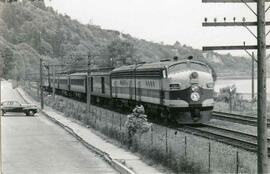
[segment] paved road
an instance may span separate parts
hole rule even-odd
[[[61,128],[48,120],[45,116],[39,115],[32,117],[27,117],[23,114],[10,114],[2,117],[2,139],[3,173],[6,174],[100,174],[107,174],[118,173],[101,159],[83,146],[73,137]],[[16,100],[23,101],[15,90],[11,89],[10,84],[2,81],[2,100]]]

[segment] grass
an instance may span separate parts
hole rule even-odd
[[[210,166],[211,173],[235,173],[236,169],[236,151],[239,151],[239,171],[242,173],[256,173],[256,162],[257,164],[256,154],[240,150],[236,148],[220,143],[181,132],[176,132],[175,130],[167,129],[161,126],[153,124],[152,129],[146,133],[132,137],[132,145],[130,149],[131,151],[140,153],[143,158],[151,164],[156,166],[161,165],[167,167],[176,173],[206,173],[209,171],[208,164],[209,150],[209,141],[211,145]],[[91,117],[86,116],[86,112],[85,104],[58,96],[57,95],[55,103],[51,97],[45,97],[46,104],[60,111],[64,111],[66,116],[79,120],[85,124],[103,133],[103,134],[116,140],[128,149],[128,141],[127,134],[125,134],[124,124],[126,120],[125,116],[123,115],[112,112],[108,112],[104,109],[93,106]],[[241,102],[241,110],[250,112],[254,110],[254,103],[252,103],[252,107],[245,106],[244,108]],[[228,109],[228,104],[220,102],[215,106],[225,110]],[[29,94],[34,95],[37,94],[29,91],[28,91]],[[185,146],[185,136],[187,141]],[[242,112],[240,109],[236,109],[238,111]],[[35,100],[38,97],[34,96]]]

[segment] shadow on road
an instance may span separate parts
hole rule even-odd
[[[16,114],[4,114],[6,115],[2,115],[2,117],[36,117],[34,116],[27,116],[23,114],[20,115]]]

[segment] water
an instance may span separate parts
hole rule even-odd
[[[237,93],[239,93],[243,94],[243,97],[247,99],[250,99],[251,95],[251,91],[252,87],[251,88],[252,80],[250,79],[233,79],[231,80],[228,79],[224,80],[217,80],[215,86],[215,91],[218,92],[220,88],[226,87],[228,86],[235,85],[237,89]],[[270,100],[270,78],[267,78],[267,100]],[[257,81],[255,78],[254,83],[254,87],[255,95],[257,92]]]

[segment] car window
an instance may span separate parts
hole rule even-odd
[[[14,101],[13,104],[13,106],[20,106],[20,103],[16,101]]]
[[[22,105],[18,102],[16,101],[9,101],[7,102],[3,102],[3,106],[20,106]]]
[[[3,102],[2,104],[3,106],[7,106],[8,104],[8,102]]]

